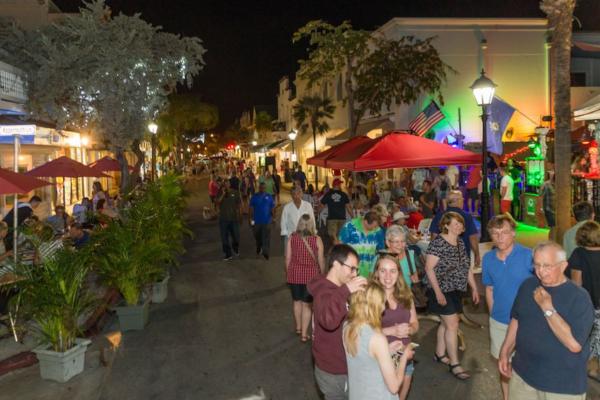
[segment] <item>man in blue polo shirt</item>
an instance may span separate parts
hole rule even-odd
[[[259,191],[252,196],[249,205],[249,213],[251,217],[251,221],[250,222],[253,226],[256,243],[256,253],[260,255],[262,251],[263,257],[267,260],[269,259],[270,241],[270,226],[273,217],[274,201],[273,197],[265,191],[265,183],[261,182],[259,185]]]
[[[463,210],[464,199],[461,191],[453,190],[448,193],[446,200],[448,205],[445,211],[436,213],[436,214],[432,220],[429,230],[432,235],[432,240],[434,236],[440,233],[439,222],[446,211],[447,212],[452,211],[461,215],[465,222],[464,231],[460,236],[465,246],[467,254],[469,258],[472,250],[474,254],[474,265],[479,266],[481,260],[479,250],[479,233],[473,219],[472,215]]]
[[[515,231],[516,225],[512,217],[506,214],[500,214],[491,219],[488,224],[488,230],[493,241],[494,249],[484,255],[482,269],[482,282],[486,287],[486,300],[490,314],[489,324],[490,330],[490,351],[492,356],[497,359],[511,319],[510,315],[514,300],[523,281],[532,276],[533,271],[531,250],[515,242]],[[508,400],[508,379],[500,375],[501,384],[504,400]]]

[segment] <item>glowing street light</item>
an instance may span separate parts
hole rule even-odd
[[[158,130],[158,126],[156,123],[152,122],[148,124],[148,130],[152,133],[151,142],[151,179],[153,182],[155,178],[156,164],[156,134]]]
[[[297,137],[298,133],[297,129],[292,129],[288,134],[289,141],[290,139],[292,143],[292,163],[296,161],[295,146],[295,141]]]
[[[482,135],[482,171],[483,183],[481,203],[482,212],[481,217],[481,233],[480,242],[489,242],[490,239],[487,227],[489,219],[489,198],[487,162],[488,153],[487,146],[487,126],[488,112],[487,107],[492,104],[494,96],[496,85],[493,81],[485,76],[485,72],[482,68],[481,75],[470,87],[478,105],[482,107],[482,113],[481,117],[483,126]]]

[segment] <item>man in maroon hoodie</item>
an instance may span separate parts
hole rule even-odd
[[[308,285],[308,290],[313,297],[314,326],[312,351],[315,363],[315,375],[316,381],[326,400],[347,400],[347,368],[345,351],[343,346],[342,335],[343,323],[347,315],[347,302],[350,294],[365,288],[367,283],[366,279],[357,275],[359,260],[358,253],[351,247],[343,243],[333,246],[328,256],[328,274],[315,277]]]

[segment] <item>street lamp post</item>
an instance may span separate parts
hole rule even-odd
[[[292,167],[294,167],[295,160],[296,156],[295,151],[295,140],[297,136],[298,132],[296,129],[292,129],[288,134],[289,141],[290,139],[292,143],[292,155],[291,159],[292,163]]]
[[[480,242],[490,242],[489,233],[487,227],[490,213],[489,206],[489,202],[490,198],[489,193],[487,163],[488,154],[487,143],[487,131],[488,107],[493,101],[495,89],[497,85],[491,80],[485,76],[485,72],[482,68],[481,75],[470,87],[472,90],[478,105],[482,107],[482,113],[481,117],[483,126],[482,135],[482,170],[483,188],[481,198],[481,231]]]
[[[152,133],[151,142],[151,180],[153,181],[155,180],[156,172],[156,134],[158,130],[158,125],[153,122],[148,125],[148,130]]]

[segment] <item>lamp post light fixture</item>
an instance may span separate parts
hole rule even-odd
[[[254,140],[250,143],[252,143],[252,146],[256,146],[258,144],[256,140]]]
[[[290,139],[292,143],[292,155],[291,160],[292,162],[292,166],[294,166],[293,164],[296,160],[295,147],[295,141],[297,137],[298,133],[297,129],[292,129],[288,134],[289,141]]]
[[[155,181],[156,171],[156,135],[158,130],[158,126],[156,123],[152,122],[148,124],[148,130],[152,133],[151,142],[151,181]]]
[[[482,135],[482,180],[483,178],[481,201],[481,231],[480,242],[490,242],[489,233],[487,229],[490,214],[489,203],[490,198],[489,194],[487,162],[488,155],[487,142],[487,132],[488,106],[492,104],[495,90],[497,86],[492,80],[485,76],[485,71],[482,69],[480,77],[470,86],[477,103],[482,109],[482,113],[481,117],[483,126]]]

